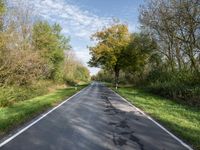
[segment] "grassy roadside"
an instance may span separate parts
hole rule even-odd
[[[87,85],[82,85],[81,87],[80,85],[76,91],[75,88],[70,87],[72,88],[59,89],[49,94],[42,96],[37,97],[27,100],[16,103],[11,106],[5,107],[0,107],[0,137],[4,135],[9,132],[9,131],[15,127],[16,127],[30,119],[42,112],[56,105],[65,99],[71,96],[86,86]]]
[[[191,144],[195,149],[200,150],[200,110],[197,108],[195,108],[181,104],[178,103],[171,100],[162,98],[158,96],[154,95],[132,87],[120,87],[117,92],[133,104],[144,111],[155,119],[157,120],[167,128],[178,136],[182,139]]]

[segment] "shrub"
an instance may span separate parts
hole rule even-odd
[[[12,86],[0,87],[0,107],[4,107],[12,104],[19,101],[25,100],[38,96],[45,94],[48,92],[48,88],[52,83],[48,81],[39,81],[34,84],[28,87],[26,86],[18,86],[14,85]]]
[[[200,84],[199,75],[198,77],[196,73],[182,71],[178,72],[164,72],[156,70],[156,71],[150,73],[148,80],[147,89],[152,92],[158,94],[162,96],[169,97],[174,98],[172,99],[182,100],[188,104],[200,106]]]

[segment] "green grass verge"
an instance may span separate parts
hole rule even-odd
[[[162,98],[135,88],[127,87],[120,87],[117,92],[133,104],[151,116],[162,124],[172,132],[176,135],[190,144],[196,149],[200,150],[200,110],[197,108],[180,104],[172,100]]]
[[[1,136],[7,133],[12,129],[15,127],[16,127],[30,119],[42,112],[56,105],[67,98],[71,96],[86,86],[87,85],[82,85],[81,87],[80,85],[76,91],[75,88],[73,88],[59,89],[52,93],[46,95],[33,98],[28,100],[22,101],[19,102],[7,107],[0,107],[0,134]]]

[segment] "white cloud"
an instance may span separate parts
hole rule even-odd
[[[22,0],[24,1],[30,5],[32,5],[36,10],[37,15],[38,15],[47,19],[54,22],[55,21],[61,24],[65,31],[65,28],[69,28],[69,29],[73,35],[74,36],[81,37],[89,40],[89,36],[98,29],[109,24],[110,23],[112,19],[104,17],[100,17],[85,10],[80,9],[77,5],[74,5],[70,4],[63,0],[30,0],[32,1],[26,0]]]
[[[73,50],[74,50],[76,55],[78,59],[82,61],[84,64],[85,65],[87,65],[87,63],[89,60],[91,56],[89,54],[89,50],[87,49],[83,49],[80,47],[74,47]]]
[[[140,25],[137,23],[135,24],[128,24],[129,30],[132,32],[138,32],[139,30]]]
[[[96,68],[92,67],[94,68],[89,67],[90,73],[90,75],[95,75],[99,72],[100,68]]]
[[[81,49],[81,47],[74,47],[75,55],[76,53],[77,58],[83,62],[85,66],[89,65],[87,63],[90,59],[91,56],[89,54],[89,50],[87,49]],[[92,67],[88,67],[90,71],[90,74],[93,75],[97,73],[100,69],[98,68]]]

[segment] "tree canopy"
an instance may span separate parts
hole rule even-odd
[[[40,22],[36,22],[33,27],[33,41],[35,49],[40,53],[42,57],[46,60],[49,65],[50,71],[50,78],[56,80],[60,80],[62,77],[60,66],[64,61],[64,52],[65,50],[69,50],[70,47],[68,43],[69,43],[69,39],[65,38],[60,32],[61,32],[61,28],[59,24],[55,24],[51,26],[48,22],[42,21],[38,21]]]
[[[140,29],[137,33],[129,33],[127,28],[126,32],[122,32],[125,38],[122,43],[112,37],[119,37],[115,29],[116,25],[112,27],[108,27],[93,35],[97,40],[96,45],[90,48],[92,56],[90,63],[93,66],[99,66],[102,70],[92,79],[96,79],[105,81],[109,81],[114,74],[116,77],[115,66],[120,70],[119,79],[120,83],[125,83],[143,86],[150,91],[163,96],[170,97],[183,100],[193,105],[200,105],[199,101],[200,99],[200,87],[199,89],[200,81],[200,5],[199,0],[149,0],[140,7],[140,13],[139,20],[141,24]]]
[[[90,49],[90,53],[92,56],[91,60],[89,62],[90,66],[101,67],[110,70],[114,71],[115,75],[115,82],[117,86],[118,82],[119,73],[123,66],[124,65],[123,60],[124,58],[122,54],[126,50],[130,40],[130,33],[129,33],[127,25],[121,24],[115,24],[107,28],[104,28],[103,30],[96,33],[92,35],[92,39],[98,43],[96,45],[89,48]]]

